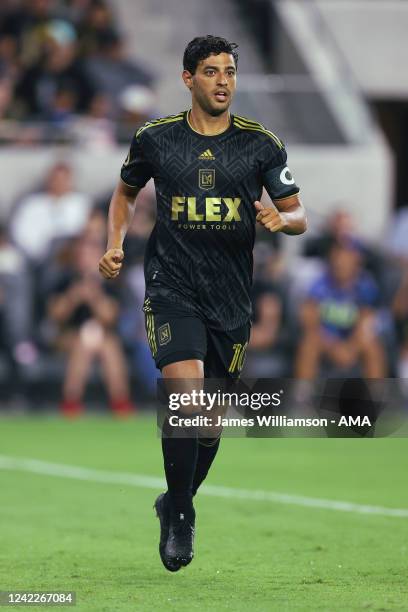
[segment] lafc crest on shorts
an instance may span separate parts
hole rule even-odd
[[[157,329],[158,341],[160,346],[163,346],[167,344],[171,341],[171,331],[169,323],[166,323],[162,325]]]

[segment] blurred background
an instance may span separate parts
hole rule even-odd
[[[278,134],[288,147],[289,161],[308,212],[309,230],[305,236],[295,238],[259,232],[255,248],[254,321],[244,374],[253,377],[295,376],[309,380],[321,376],[408,377],[408,83],[405,59],[408,55],[408,2],[397,0],[171,0],[1,0],[0,11],[0,406],[3,413],[57,411],[72,415],[84,409],[112,410],[118,416],[153,405],[157,373],[148,348],[141,308],[144,296],[143,257],[145,244],[155,222],[155,196],[152,182],[139,194],[136,215],[125,245],[126,265],[119,281],[107,285],[98,277],[97,264],[106,244],[106,217],[109,200],[135,129],[147,120],[189,108],[189,96],[180,79],[182,54],[186,43],[195,36],[212,33],[239,43],[238,91],[232,111],[256,119]]]

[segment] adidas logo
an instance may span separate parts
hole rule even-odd
[[[215,158],[210,149],[208,149],[205,151],[200,155],[199,155],[198,159],[213,160],[215,160]]]

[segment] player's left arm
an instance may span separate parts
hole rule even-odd
[[[282,232],[291,235],[303,234],[307,228],[307,222],[306,213],[298,194],[279,199],[274,199],[272,205],[266,206],[257,200],[254,204],[258,213],[255,219],[267,229],[272,232]]]
[[[307,222],[305,210],[299,197],[299,189],[287,164],[287,155],[284,145],[277,137],[273,136],[266,139],[260,152],[260,166],[262,178],[262,182],[272,201],[272,205],[266,206],[257,200],[254,204],[257,211],[256,220],[271,232],[281,232],[292,235],[302,234],[307,228]]]

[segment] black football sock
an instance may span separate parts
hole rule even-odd
[[[195,427],[187,427],[183,428],[177,427],[177,436],[183,435],[183,437],[171,437],[172,429],[167,421],[163,427],[162,446],[165,473],[168,487],[168,492],[170,503],[171,513],[179,516],[180,514],[187,515],[192,512],[192,485],[197,463],[198,447],[197,431]]]
[[[196,494],[199,487],[206,477],[219,448],[220,442],[220,436],[217,438],[200,438],[198,441],[198,454],[195,472],[193,480],[192,491],[193,496]]]

